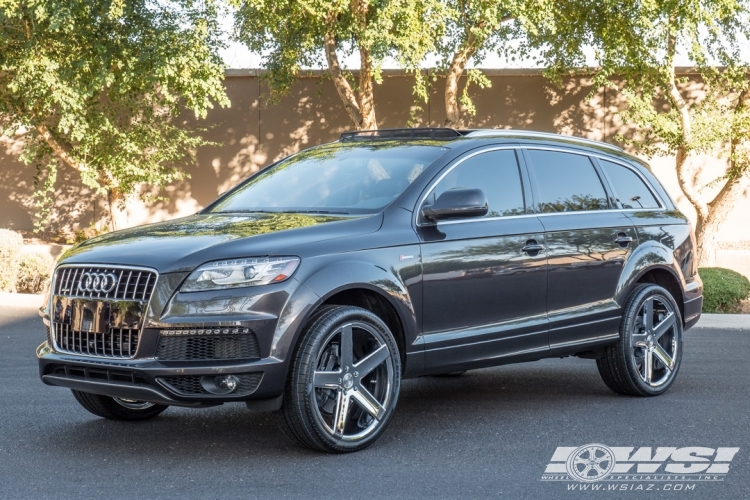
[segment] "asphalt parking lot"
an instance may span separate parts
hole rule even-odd
[[[158,418],[140,423],[111,422],[94,417],[78,406],[68,390],[44,386],[38,378],[34,349],[44,338],[43,327],[33,308],[0,305],[0,499],[89,498],[95,499],[340,498],[584,498],[589,497],[731,499],[750,498],[750,331],[701,328],[686,333],[683,364],[677,381],[666,395],[649,399],[621,397],[610,392],[600,380],[594,361],[574,358],[556,359],[475,371],[456,378],[423,378],[404,382],[397,412],[387,432],[376,444],[363,452],[342,456],[324,455],[301,449],[286,440],[270,415],[251,413],[241,404],[198,410],[170,408]],[[541,480],[557,447],[574,447],[596,442],[612,447],[739,447],[726,475],[714,481],[674,480],[599,482],[603,489],[579,491],[580,482]]]

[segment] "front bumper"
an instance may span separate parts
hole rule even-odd
[[[236,360],[181,362],[161,362],[151,359],[115,360],[73,355],[57,352],[46,342],[38,347],[36,352],[39,362],[39,375],[46,385],[58,386],[101,395],[178,406],[197,407],[212,406],[226,402],[275,400],[282,394],[287,368],[285,361],[272,358],[267,358],[251,362]],[[228,374],[235,375],[242,381],[235,394],[204,394],[186,393],[183,389],[192,387],[204,377],[214,377]]]

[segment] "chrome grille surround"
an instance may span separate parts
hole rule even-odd
[[[55,272],[55,277],[52,290],[52,295],[62,296],[72,298],[87,298],[121,300],[149,301],[155,285],[158,274],[152,269],[115,266],[97,266],[84,265],[80,266],[60,266]],[[114,275],[117,279],[116,285],[107,292],[86,285],[84,276],[94,278]]]
[[[81,265],[61,265],[54,272],[49,304],[50,316],[50,334],[48,339],[55,350],[63,353],[82,356],[115,359],[133,359],[136,355],[141,333],[142,317],[148,306],[159,274],[153,269],[128,266]],[[71,324],[55,321],[55,299],[62,299],[67,303],[72,299],[81,299],[91,301],[100,301],[109,305],[136,305],[140,311],[136,327],[123,327],[124,325],[110,325],[107,331],[94,332],[82,330],[74,330]],[[82,280],[87,273],[93,278],[97,275],[114,275],[117,279],[115,286],[100,287],[105,289],[110,288],[109,292],[93,290],[92,283],[82,285]]]

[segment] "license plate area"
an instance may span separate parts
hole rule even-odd
[[[137,330],[141,329],[144,313],[145,303],[138,301],[115,301],[74,298],[55,296],[53,300],[53,321],[58,324],[67,325],[74,331],[100,334],[107,333],[114,329],[126,329]]]

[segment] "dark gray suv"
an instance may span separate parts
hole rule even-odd
[[[111,233],[85,241],[65,254],[56,269],[43,315],[49,338],[37,350],[41,378],[46,384],[70,388],[78,402],[93,414],[110,419],[136,420],[154,417],[171,405],[196,408],[241,401],[252,409],[275,411],[285,432],[298,444],[329,452],[355,451],[372,444],[384,431],[396,407],[401,379],[426,375],[459,374],[469,369],[569,355],[595,359],[605,384],[616,393],[638,396],[660,395],[674,382],[682,356],[682,334],[701,316],[702,286],[694,260],[695,242],[691,226],[644,163],[611,145],[559,135],[502,130],[400,129],[343,134],[339,141],[303,151],[264,168],[194,216]]]

